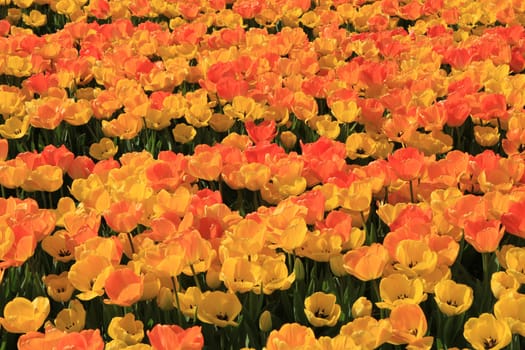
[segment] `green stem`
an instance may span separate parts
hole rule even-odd
[[[490,285],[491,274],[491,270],[490,266],[492,258],[493,253],[482,253],[483,277],[483,295],[482,308],[482,312],[490,312],[490,308],[492,303],[492,295]]]
[[[173,292],[174,294],[177,307],[177,314],[178,324],[182,327],[184,326],[183,323],[182,311],[181,311],[179,298],[178,295],[177,285],[176,280],[174,276],[171,276],[171,278],[173,286],[174,291]]]
[[[193,276],[193,278],[197,287],[198,287],[201,292],[202,290],[202,288],[199,281],[195,270],[193,264],[189,264],[190,266],[191,271]]]

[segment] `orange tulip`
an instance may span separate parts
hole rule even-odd
[[[204,145],[200,145],[195,148],[194,155],[189,158],[187,170],[189,174],[197,178],[210,181],[217,180],[221,172],[223,165],[223,161],[220,153],[215,151],[211,147]]]
[[[344,262],[343,266],[347,272],[362,281],[369,281],[381,277],[386,266],[390,262],[390,257],[386,248],[382,245],[374,242],[372,245],[359,247],[346,253],[343,258]]]
[[[505,228],[507,232],[516,236],[520,237],[525,238],[525,217],[523,214],[525,211],[525,201],[521,201],[510,204],[508,211],[501,216],[501,221]]]
[[[433,342],[433,337],[425,337],[427,330],[427,321],[425,315],[419,305],[413,304],[401,304],[392,310],[390,316],[390,320],[392,327],[392,336],[388,343],[397,345],[402,344],[406,344],[414,346],[420,346],[417,348],[430,349]]]
[[[409,148],[403,148],[398,150],[388,157],[389,164],[393,169],[396,175],[401,179],[407,181],[411,181],[421,176],[425,168],[425,160],[424,155],[415,148],[407,147]]]
[[[130,306],[141,299],[144,288],[144,277],[138,275],[132,270],[126,267],[122,267],[115,270],[109,274],[105,281],[104,287],[106,294],[109,298],[103,301],[109,304],[115,304],[121,306]]]
[[[132,203],[127,200],[123,200],[118,202],[111,204],[109,208],[105,212],[103,216],[106,222],[111,229],[116,232],[124,232],[128,233],[135,229],[143,214],[144,209],[141,203]]]
[[[500,220],[466,220],[464,226],[464,237],[467,242],[473,246],[475,250],[481,253],[488,253],[496,251],[503,236],[505,231],[505,228],[501,226]]]
[[[184,329],[176,325],[168,325],[156,324],[147,334],[150,342],[154,349],[159,350],[199,350],[203,348],[204,340],[200,326],[196,326]]]

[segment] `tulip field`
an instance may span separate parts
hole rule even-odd
[[[371,349],[524,349],[525,338],[525,1],[513,0],[0,0],[0,350],[56,350],[301,349],[318,350]]]

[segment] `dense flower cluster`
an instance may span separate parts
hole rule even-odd
[[[525,332],[525,123],[525,6],[521,1],[391,0],[200,0],[196,1],[162,0],[0,0],[0,297],[1,347],[25,349],[192,349],[213,348],[390,349],[403,344],[408,349],[471,347],[478,349],[520,348]]]

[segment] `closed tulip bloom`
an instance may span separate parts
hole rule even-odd
[[[112,339],[121,341],[128,346],[132,345],[137,344],[143,340],[144,336],[144,329],[142,321],[136,320],[134,315],[132,313],[128,313],[123,317],[113,317],[108,327],[108,334]]]
[[[336,303],[336,296],[333,294],[329,294],[321,292],[316,292],[305,299],[304,304],[305,308],[304,311],[309,323],[316,327],[322,327],[326,326],[331,327],[337,323],[341,313],[341,306]]]
[[[36,331],[42,326],[50,311],[50,303],[48,298],[44,297],[37,297],[32,301],[22,297],[16,297],[5,305],[3,312],[4,317],[0,319],[0,323],[4,329],[10,333],[24,333]]]
[[[452,280],[446,279],[437,283],[434,290],[435,294],[434,298],[441,312],[442,312],[448,316],[452,316],[462,314],[471,307],[473,300],[473,292],[472,288],[464,284],[459,284]]]
[[[394,274],[382,278],[379,285],[382,302],[377,302],[376,305],[381,308],[393,309],[398,305],[405,303],[418,304],[427,299],[427,295],[424,291],[424,282],[421,278],[409,279],[406,275],[394,273]]]
[[[488,313],[484,313],[478,318],[472,318],[468,319],[464,326],[464,330],[463,334],[465,338],[475,350],[481,350],[488,349],[497,350],[505,348],[511,341],[512,335],[509,325],[503,320],[499,320],[494,317],[494,315]]]
[[[237,326],[238,324],[235,320],[240,313],[242,308],[242,306],[239,300],[235,294],[221,291],[214,291],[205,293],[197,311],[197,315],[200,321],[218,326],[218,327]]]
[[[352,316],[354,319],[367,316],[371,316],[373,306],[372,302],[365,297],[361,296],[352,304],[351,311]]]
[[[262,312],[259,318],[259,329],[263,332],[268,332],[273,329],[272,328],[272,317],[270,311],[266,310]]]

